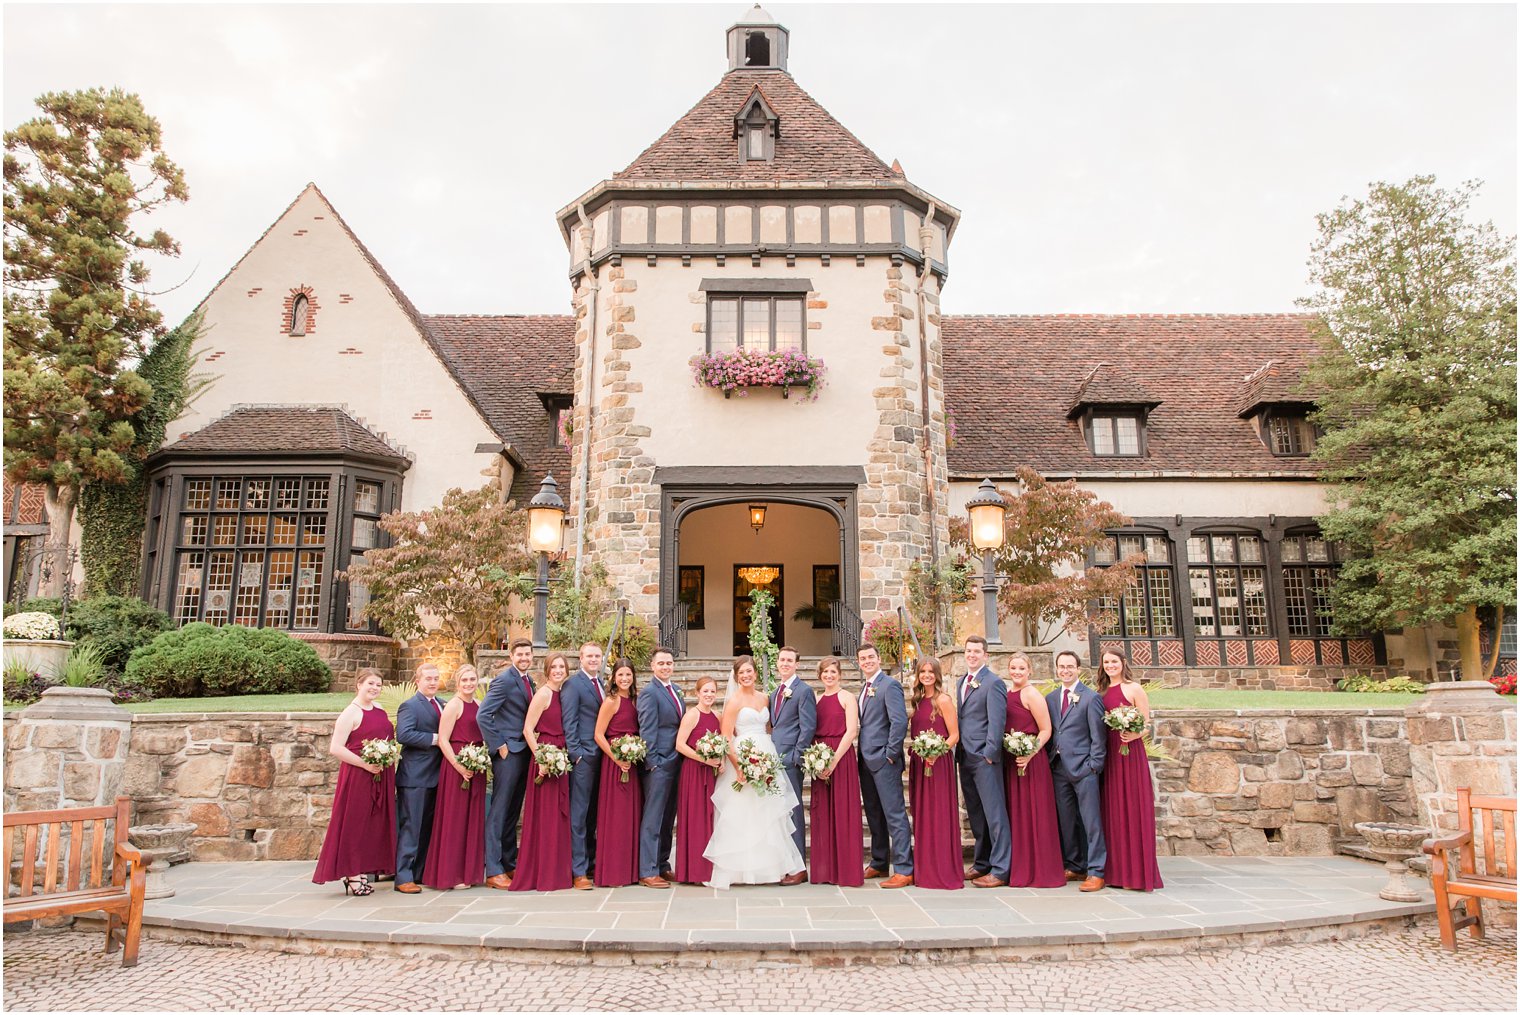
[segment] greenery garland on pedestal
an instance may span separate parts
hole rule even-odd
[[[767,696],[774,690],[776,683],[775,665],[780,649],[772,639],[770,611],[775,602],[775,596],[764,588],[754,588],[748,593],[752,602],[749,615],[749,646]]]

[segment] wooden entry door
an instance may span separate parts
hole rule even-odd
[[[771,592],[775,600],[770,609],[772,641],[778,645],[784,643],[783,612],[783,570],[780,564],[744,564],[734,564],[733,632],[733,651],[736,656],[749,653],[749,615],[752,604],[748,594],[756,587],[740,575],[740,570],[755,567],[771,567],[777,569],[777,577],[764,588]]]

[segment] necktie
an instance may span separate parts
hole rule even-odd
[[[673,684],[667,683],[665,685],[671,696],[679,715],[682,711],[680,699]]]
[[[1063,692],[1061,713],[1064,718],[1070,706],[1070,690],[1066,688]]]
[[[595,688],[598,695],[599,702],[605,700],[605,691],[599,679],[591,678],[588,673],[588,677]]]
[[[785,687],[784,683],[773,693],[772,712],[772,723],[777,722]]]
[[[525,673],[520,672],[528,698],[531,699],[533,695],[534,691],[530,677]]]
[[[960,700],[963,705],[969,692],[970,684],[972,677],[970,673],[968,673],[963,680],[961,691]]]
[[[434,706],[438,714],[441,715],[441,706],[436,698],[429,699],[430,703]]]

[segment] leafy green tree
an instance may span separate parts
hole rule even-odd
[[[1318,217],[1319,234],[1309,264],[1313,292],[1299,304],[1317,313],[1325,351],[1308,372],[1306,386],[1319,403],[1315,420],[1325,431],[1314,452],[1333,488],[1331,509],[1319,520],[1325,535],[1348,551],[1332,596],[1336,626],[1343,631],[1390,629],[1451,621],[1458,629],[1464,679],[1480,679],[1492,671],[1492,660],[1480,659],[1478,609],[1512,607],[1516,596],[1516,280],[1513,238],[1501,237],[1490,223],[1474,224],[1467,217],[1477,182],[1443,190],[1431,176],[1415,176],[1403,184],[1374,183],[1367,194]]]
[[[159,207],[189,197],[182,172],[162,151],[160,126],[135,95],[116,89],[44,94],[37,100],[41,115],[4,134],[4,464],[12,480],[44,483],[52,548],[64,553],[81,489],[91,482],[115,483],[128,478],[130,453],[135,437],[130,419],[150,401],[150,386],[130,365],[146,353],[150,338],[162,332],[161,317],[143,289],[150,275],[142,254],[178,255],[178,245],[165,231],[139,232],[133,221]],[[51,568],[53,584],[62,583],[62,565]]]
[[[1027,644],[1044,645],[1054,641],[1063,630],[1085,638],[1090,627],[1111,621],[1112,615],[1102,604],[1117,601],[1136,579],[1137,559],[1127,558],[1107,567],[1086,567],[1087,554],[1109,538],[1108,529],[1128,524],[1129,519],[1091,491],[1080,489],[1074,481],[1051,482],[1026,465],[1018,469],[1019,492],[1001,491],[1006,505],[1004,545],[994,555],[995,571],[1004,579],[997,594],[999,619],[1012,615],[1020,621]],[[952,546],[979,562],[981,555],[970,543],[968,522],[962,517],[951,522]]]
[[[452,640],[472,659],[477,646],[494,647],[517,614],[524,577],[534,565],[526,543],[526,512],[502,500],[498,486],[488,484],[477,490],[450,489],[438,506],[422,511],[393,513],[382,516],[379,525],[395,542],[391,547],[366,551],[364,560],[339,576],[367,587],[370,599],[363,612],[397,638],[414,639],[429,633],[429,619],[436,621],[441,635]]]

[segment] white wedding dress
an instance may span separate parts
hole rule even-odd
[[[779,882],[782,878],[803,868],[803,860],[794,842],[792,812],[799,802],[789,780],[782,774],[779,780],[782,792],[762,795],[749,787],[737,791],[732,787],[735,775],[731,762],[725,759],[713,793],[714,815],[712,836],[703,855],[714,864],[710,887],[726,889],[733,884],[765,884]],[[734,739],[741,744],[747,738],[763,749],[777,754],[767,728],[766,713],[748,706],[739,710]]]

